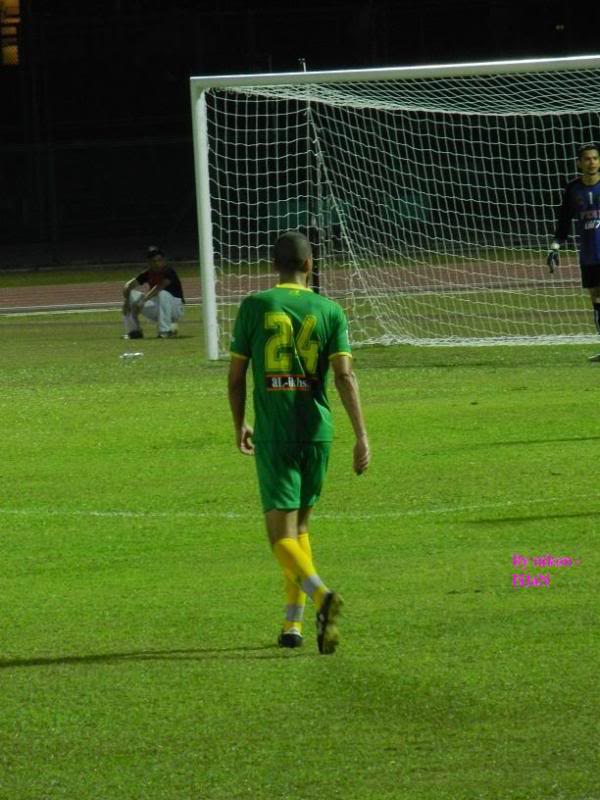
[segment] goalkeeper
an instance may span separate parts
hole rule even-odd
[[[366,470],[370,461],[369,446],[351,359],[346,319],[340,305],[306,288],[313,261],[308,238],[297,232],[288,232],[279,237],[274,246],[274,265],[281,279],[273,289],[248,295],[241,304],[234,327],[228,383],[229,401],[232,412],[237,446],[242,454],[254,455],[267,531],[274,555],[283,570],[286,593],[286,615],[278,642],[281,647],[296,647],[302,644],[302,627],[306,595],[310,596],[317,608],[317,644],[320,653],[334,653],[339,637],[336,621],[343,603],[338,594],[328,589],[317,573],[313,563],[308,530],[311,511],[320,495],[327,468],[332,437],[332,420],[326,390],[327,373],[331,364],[336,386],[353,428],[356,439],[353,454],[353,468],[358,475]],[[255,421],[254,431],[245,421],[246,373],[251,361],[253,374]]]
[[[551,274],[559,267],[559,249],[568,237],[571,220],[576,219],[576,232],[579,237],[579,256],[582,286],[588,290],[591,298],[596,329],[600,335],[600,145],[586,144],[579,148],[577,155],[577,166],[581,176],[569,182],[565,188],[561,205],[558,212],[554,238],[546,262]],[[589,358],[593,362],[600,362],[600,353]]]

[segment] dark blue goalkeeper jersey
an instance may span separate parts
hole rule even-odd
[[[585,185],[579,177],[568,183],[565,188],[562,203],[559,209],[557,222],[554,237],[558,242],[562,243],[568,238],[571,220],[575,218],[576,232],[579,238],[579,257],[581,266],[587,266],[600,263],[600,181],[592,186]]]

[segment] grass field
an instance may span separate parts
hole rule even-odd
[[[319,572],[346,598],[341,647],[331,658],[316,654],[310,613],[306,647],[282,653],[275,645],[283,604],[279,571],[264,538],[252,461],[235,453],[225,393],[226,364],[205,365],[197,309],[191,309],[180,340],[121,342],[117,313],[0,318],[3,444],[0,514],[0,799],[7,800],[241,800],[599,800],[599,552],[600,492],[595,482],[600,438],[594,422],[600,371],[586,362],[589,346],[494,348],[376,348],[357,351],[356,365],[372,441],[373,465],[364,477],[351,476],[351,431],[336,397],[337,436],[326,492],[315,513],[312,536]],[[513,568],[513,555],[571,557],[574,566]],[[514,573],[549,576],[550,586],[513,587]],[[136,362],[118,358],[127,349],[145,352]]]

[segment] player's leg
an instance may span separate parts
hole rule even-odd
[[[313,601],[317,607],[321,605],[329,590],[317,573],[311,557],[300,546],[298,542],[298,510],[271,508],[265,512],[265,520],[269,539],[275,557],[281,566],[285,575],[298,585]]]
[[[177,322],[183,314],[183,304],[180,298],[176,298],[169,291],[163,290],[158,293],[158,334],[160,338],[168,338],[176,333],[177,329]]]
[[[312,550],[309,532],[309,522],[312,509],[320,497],[323,488],[328,466],[330,450],[330,443],[323,443],[307,444],[302,446],[300,453],[301,481],[301,491],[300,496],[301,506],[298,513],[298,537],[299,543],[303,550],[312,558]]]
[[[131,290],[129,296],[128,311],[123,316],[126,337],[133,338],[141,338],[143,334],[139,321],[139,312],[137,304],[143,295],[142,291],[136,290]]]
[[[185,306],[183,302],[180,298],[174,298],[172,305],[171,318],[170,331],[172,336],[176,336],[179,331],[178,321],[184,316]]]
[[[280,644],[287,646],[298,646],[301,642],[306,602],[306,594],[297,583],[292,574],[284,575],[286,601],[285,616],[283,627],[283,634],[280,638]],[[298,544],[305,554],[312,559],[312,552],[308,530],[308,524],[311,508],[302,508],[298,510],[297,527]]]
[[[312,511],[312,507],[301,507],[298,511],[298,544],[305,554],[314,561],[309,531],[309,519]],[[303,611],[306,601],[306,595],[300,591],[297,600],[297,604]]]
[[[297,538],[293,539],[293,531],[297,529],[297,511],[287,511],[272,509],[265,514],[269,536],[272,543],[273,552],[285,573],[294,577],[304,592],[309,595],[317,607],[316,623],[317,627],[317,641],[319,652],[323,654],[333,654],[339,642],[339,634],[337,623],[343,603],[341,597],[335,592],[329,590],[318,575],[311,558],[300,548]],[[289,638],[289,633],[280,635],[279,642],[281,646],[289,646],[284,637]]]
[[[298,514],[298,535],[308,535],[309,527],[309,523],[310,517],[312,510],[312,506],[308,507],[304,506],[299,509]]]
[[[301,488],[301,478],[297,454],[299,446],[285,444],[256,442],[255,447],[255,460],[261,497],[268,537],[275,557],[280,564],[286,580],[286,600],[288,606],[297,606],[298,590],[291,591],[292,586],[309,595],[318,607],[322,602],[328,590],[316,572],[312,559],[302,548],[298,541],[298,510],[300,506]]]
[[[305,445],[301,451],[301,471],[302,477],[301,500],[302,505],[298,516],[298,540],[306,551],[312,555],[312,551],[308,529],[308,523],[312,509],[320,497],[327,473],[331,446],[331,442],[319,442]],[[337,623],[343,603],[341,597],[335,592],[329,591],[318,608],[316,621],[317,625],[317,639],[319,651],[326,654],[333,653],[339,642],[339,634]]]
[[[600,334],[600,286],[592,286],[594,287],[589,287],[588,291],[589,291],[593,309],[594,316],[594,320],[597,332]]]
[[[325,622],[317,636],[320,653],[332,653],[337,643],[337,630],[326,620],[335,618],[341,604],[337,595],[329,591],[317,573],[310,554],[310,548],[302,548],[299,542],[299,526],[305,535],[310,511],[308,506],[301,503],[303,485],[298,445],[291,445],[255,442],[256,468],[268,535],[274,555],[290,585],[294,584],[312,599],[319,611],[325,608]],[[297,637],[293,645],[284,640],[285,632],[278,641],[284,646],[297,646],[299,642]],[[288,605],[295,605],[296,594]],[[311,464],[303,464],[303,469]]]
[[[306,602],[306,594],[298,584],[293,574],[289,572],[284,572],[284,588],[286,600],[284,621],[278,641],[281,647],[296,647],[301,646],[303,638],[304,617]],[[308,531],[308,519],[312,509],[308,508],[298,509],[297,526],[297,540],[301,549],[308,557],[312,558],[311,546]]]
[[[257,466],[261,464],[265,484],[268,488],[269,498],[262,497],[268,535],[275,555],[293,582],[319,606],[320,606],[328,590],[316,572],[307,533],[307,525],[312,503],[304,502],[306,491],[306,470],[312,466],[306,462],[306,446],[295,444],[273,445],[269,449],[269,465],[262,465],[263,460],[259,452]],[[310,496],[316,498],[319,494],[311,491]]]
[[[582,280],[584,287],[588,289],[592,305],[595,325],[598,334],[600,334],[600,265],[593,267],[587,267],[585,271],[582,268]],[[592,362],[600,362],[600,353],[588,358]]]
[[[285,616],[281,635],[279,639],[280,646],[298,647],[302,642],[304,616],[306,601],[306,594],[298,584],[291,573],[286,573],[284,577],[284,587],[286,599]],[[298,512],[297,521],[297,538],[299,546],[308,557],[312,558],[311,548],[308,531],[308,520],[311,509],[300,508]]]
[[[153,298],[144,303],[142,307],[141,312],[147,319],[153,322],[156,322],[158,318],[158,302]]]

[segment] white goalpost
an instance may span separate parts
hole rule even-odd
[[[232,323],[240,300],[248,293],[273,284],[269,250],[278,234],[291,228],[306,232],[314,246],[315,288],[341,302],[348,314],[353,345],[406,343],[432,345],[586,342],[596,338],[589,302],[581,287],[573,238],[562,252],[560,269],[551,277],[544,266],[563,186],[576,174],[575,152],[580,144],[600,139],[600,56],[379,69],[191,78],[191,91],[206,357],[214,360],[227,354]]]

